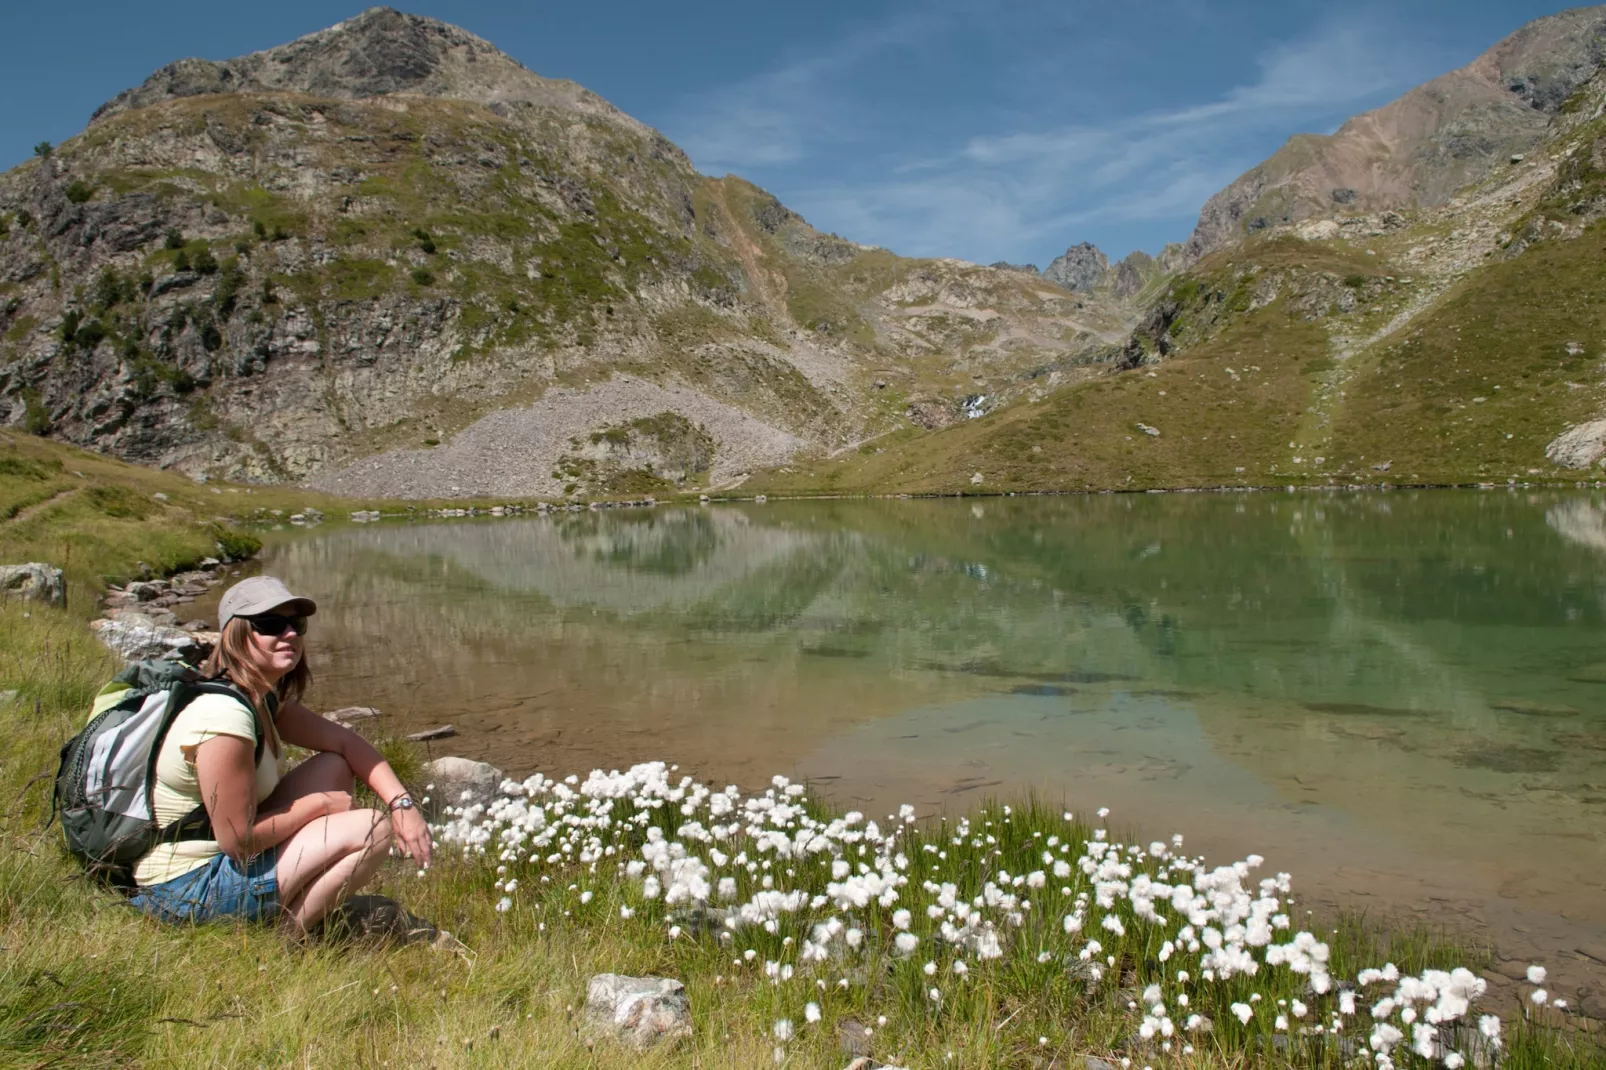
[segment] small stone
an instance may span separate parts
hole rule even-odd
[[[657,977],[632,977],[614,974],[600,974],[589,979],[585,1009],[587,1029],[594,1034],[613,1037],[640,1052],[666,1042],[671,1043],[692,1037],[692,1026],[689,1002],[682,983],[673,979]]]
[[[347,726],[353,722],[380,718],[383,714],[377,708],[356,706],[338,709],[324,714],[325,718]]]
[[[1085,1066],[1086,1070],[1118,1070],[1118,1068],[1103,1059],[1091,1055],[1085,1056]]]
[[[872,1039],[864,1024],[852,1019],[845,1019],[838,1023],[836,1029],[839,1047],[844,1054],[855,1058],[854,1066],[861,1062],[868,1064],[867,1056],[873,1049]]]
[[[453,725],[448,724],[408,735],[407,740],[414,742],[426,742],[449,738],[456,736],[458,732]]]
[[[0,692],[0,709],[4,709],[16,704],[20,696],[20,692],[16,690],[4,690]]]
[[[65,606],[65,588],[62,570],[48,564],[35,562],[15,565],[0,565],[0,600],[13,599],[56,606]]]

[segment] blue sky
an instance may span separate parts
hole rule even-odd
[[[1090,239],[1115,257],[1186,238],[1205,199],[1298,132],[1329,132],[1347,117],[1470,60],[1524,22],[1560,9],[1527,0],[1355,0],[1231,0],[1227,2],[1039,0],[870,0],[775,4],[710,0],[560,4],[429,0],[402,9],[449,20],[481,35],[542,75],[575,79],[666,134],[710,174],[733,172],[765,186],[819,228],[904,253],[1045,264],[1071,243]],[[72,4],[16,3],[5,17],[7,49],[0,77],[0,166],[15,165],[41,140],[61,141],[80,131],[94,107],[170,60],[191,55],[220,59],[278,44],[341,20],[361,9],[299,0],[243,5],[82,0]]]

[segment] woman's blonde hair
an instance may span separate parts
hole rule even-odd
[[[250,658],[252,626],[245,617],[235,617],[224,626],[217,644],[202,668],[203,674],[210,678],[226,677],[253,697],[264,696],[271,690],[277,695],[280,709],[285,702],[301,699],[311,681],[312,675],[305,650],[294,668],[273,685]],[[266,711],[259,707],[256,711],[261,719],[274,753],[279,754],[278,734],[270,717],[263,716]]]

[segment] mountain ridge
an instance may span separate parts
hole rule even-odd
[[[1469,64],[1416,87],[1388,104],[1349,119],[1333,135],[1297,134],[1269,158],[1208,199],[1186,246],[1193,261],[1266,227],[1359,212],[1441,206],[1460,188],[1481,180],[1514,155],[1522,154],[1543,136],[1548,123],[1606,59],[1606,6],[1573,9],[1533,21],[1501,40]]]

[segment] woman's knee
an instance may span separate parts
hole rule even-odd
[[[330,790],[343,791],[349,794],[354,790],[356,779],[355,773],[344,756],[336,752],[321,752],[307,760],[307,764],[317,763],[318,777],[329,786]]]
[[[387,851],[393,842],[393,827],[388,811],[370,809],[357,812],[369,823],[369,829],[363,846],[370,851]]]

